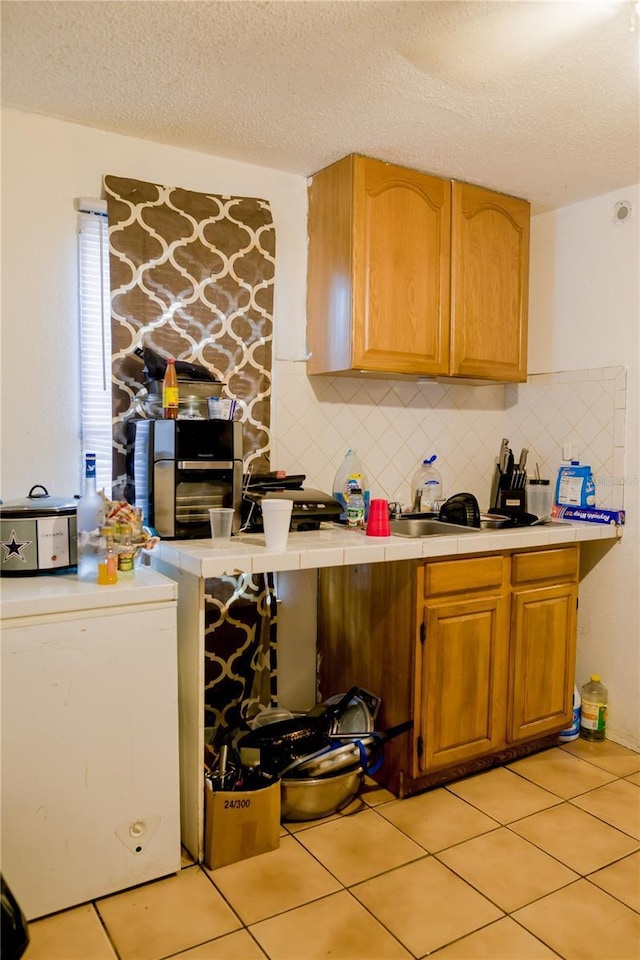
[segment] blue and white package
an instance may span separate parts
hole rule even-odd
[[[585,508],[554,505],[552,509],[552,518],[556,520],[589,522],[620,526],[625,525],[625,509]]]
[[[572,461],[570,465],[564,465],[559,468],[555,493],[555,503],[559,505],[583,507],[595,507],[596,502],[595,495],[595,484],[593,479],[591,467],[587,465],[580,465],[578,461]]]

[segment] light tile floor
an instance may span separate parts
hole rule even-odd
[[[211,871],[186,858],[181,873],[32,922],[26,960],[223,960],[317,960],[373,960],[432,957],[438,960],[536,960],[559,957],[569,960],[636,960],[640,955],[640,755],[609,741],[593,744],[580,740],[400,801],[368,781],[360,798],[340,815],[320,821],[283,826],[279,850]]]

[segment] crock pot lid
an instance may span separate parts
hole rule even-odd
[[[15,517],[19,516],[30,517],[45,516],[53,514],[71,514],[76,512],[77,506],[77,500],[73,498],[52,497],[44,486],[36,483],[30,490],[26,498],[8,501],[0,505],[0,517]]]

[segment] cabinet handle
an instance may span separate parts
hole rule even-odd
[[[426,626],[424,622],[424,620],[420,625],[420,643],[424,646],[426,639]]]

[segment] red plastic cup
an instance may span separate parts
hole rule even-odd
[[[366,528],[366,536],[372,536],[386,537],[390,536],[390,528],[388,502],[383,499],[373,499],[370,501],[368,521]]]

